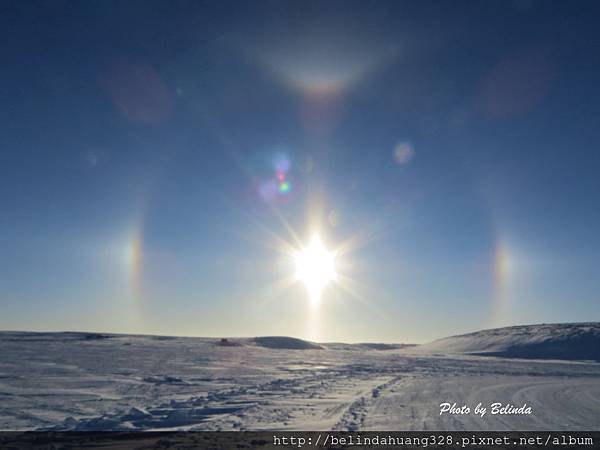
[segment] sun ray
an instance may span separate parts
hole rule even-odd
[[[339,255],[350,253],[360,249],[386,236],[387,235],[396,231],[404,226],[404,222],[397,220],[395,224],[384,227],[380,226],[372,226],[370,230],[357,232],[341,243],[336,250]]]
[[[363,284],[352,278],[338,273],[337,281],[335,284],[335,288],[341,290],[372,312],[378,316],[384,318],[384,313],[380,309],[376,307],[374,303],[367,300],[364,296],[359,293],[357,287],[360,287],[362,291],[372,291],[372,288]]]
[[[249,232],[249,227],[254,226],[260,233],[264,233],[267,237],[267,239],[258,238],[259,244],[278,253],[288,256],[292,256],[297,251],[297,247],[287,241],[277,233],[260,221],[253,215],[246,211],[240,210],[239,212],[244,216],[248,224],[251,225],[246,227],[245,232],[243,232],[238,229],[233,229],[229,230],[233,235],[238,236],[249,242],[257,243],[257,236]],[[296,237],[298,236],[294,233]]]

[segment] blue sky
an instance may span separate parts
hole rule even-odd
[[[599,320],[600,188],[600,39],[598,6],[591,2],[566,3],[533,1],[471,2],[54,2],[20,2],[2,7],[0,175],[0,329],[47,330],[84,330],[210,336],[290,335],[320,340],[420,342],[447,335],[500,325]],[[302,282],[293,282],[294,260],[289,249],[304,247],[315,232],[336,256],[338,279],[327,286],[317,307],[310,306]]]

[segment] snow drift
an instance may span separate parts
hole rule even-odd
[[[314,343],[295,338],[282,336],[267,336],[265,337],[258,337],[254,338],[255,344],[259,346],[274,349],[292,349],[299,350],[322,349],[323,347]]]
[[[376,343],[360,343],[355,345],[368,349],[384,351],[389,350],[395,350],[413,347],[417,344],[398,344]]]
[[[476,354],[480,356],[491,356],[516,358],[577,360],[593,360],[600,361],[600,322],[595,322],[585,323],[547,324],[515,326],[486,330],[444,338],[418,347],[418,352],[437,353],[451,353]]]

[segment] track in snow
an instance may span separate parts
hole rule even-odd
[[[377,350],[363,346],[325,345],[323,349],[290,350],[249,345],[226,347],[215,345],[215,339],[163,338],[147,336],[118,336],[91,339],[72,334],[0,333],[0,430],[46,429],[93,430],[265,430],[461,430],[555,429],[588,430],[600,428],[600,364],[551,361],[533,361],[461,356],[439,357],[408,353],[405,349]],[[439,403],[448,401],[473,406],[495,402],[532,405],[532,416],[439,416]]]

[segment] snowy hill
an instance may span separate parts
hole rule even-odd
[[[311,342],[295,338],[283,336],[266,336],[264,337],[257,337],[253,339],[254,343],[259,346],[274,349],[286,349],[301,350],[322,349],[321,346]]]
[[[368,349],[385,351],[386,350],[395,350],[413,347],[417,344],[399,344],[377,343],[359,343],[355,345]]]
[[[600,360],[600,322],[595,322],[583,323],[546,324],[515,326],[480,331],[472,333],[444,338],[418,347],[418,352],[435,353],[458,353],[517,358],[579,360]]]

